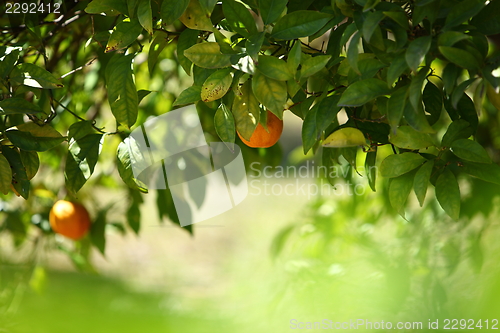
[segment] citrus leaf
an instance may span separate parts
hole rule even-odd
[[[142,32],[143,28],[138,21],[132,20],[134,21],[124,21],[117,24],[111,35],[105,48],[105,52],[109,52],[118,50],[123,49],[127,47],[135,41]]]
[[[429,124],[432,125],[438,121],[440,117],[442,111],[443,105],[443,91],[433,84],[432,82],[428,81],[424,89],[423,93],[422,98],[426,112],[430,114],[428,117]]]
[[[463,161],[460,170],[472,176],[485,181],[499,185],[500,185],[500,166],[494,163],[490,164],[478,163],[473,162]]]
[[[179,36],[177,44],[177,56],[179,63],[187,74],[190,75],[191,71],[192,62],[185,56],[184,51],[197,43],[199,31],[190,29],[185,29]]]
[[[458,220],[460,213],[460,191],[458,183],[453,173],[446,167],[441,174],[437,179],[435,187],[436,197],[439,203],[445,212],[454,220]]]
[[[215,129],[218,135],[223,142],[230,143],[235,143],[235,123],[233,115],[229,109],[227,108],[225,104],[221,104],[217,110],[214,117],[214,123]]]
[[[249,79],[243,85],[240,90],[240,94],[236,94],[233,102],[232,111],[235,121],[237,130],[244,139],[249,140],[259,122],[260,112],[259,103],[252,91],[252,84]]]
[[[451,9],[446,18],[445,24],[442,30],[447,30],[451,28],[461,24],[464,22],[468,21],[469,18],[474,16],[482,10],[485,4],[485,0],[464,0],[455,4]]]
[[[397,147],[405,149],[420,149],[428,147],[434,145],[434,144],[429,134],[419,132],[409,126],[405,125],[397,128],[396,134],[390,134],[389,141]]]
[[[10,81],[13,83],[21,85],[21,84],[35,88],[50,89],[62,88],[63,84],[52,74],[46,70],[36,65],[29,63],[24,63],[16,66],[12,71],[10,77]]]
[[[222,1],[222,8],[227,21],[233,30],[241,34],[246,37],[248,37],[257,33],[257,29],[254,18],[248,9],[241,3],[233,0],[227,1]]]
[[[162,20],[162,24],[169,25],[173,24],[176,20],[180,18],[187,8],[189,4],[189,0],[178,0],[174,1],[170,0],[163,0],[160,11],[160,16]]]
[[[434,160],[429,160],[421,166],[418,170],[415,175],[413,187],[417,198],[421,207],[422,207],[425,199],[430,179],[434,165]]]
[[[63,142],[65,138],[49,125],[39,126],[33,123],[26,123],[17,126],[17,127],[7,130],[5,133],[11,142],[16,146],[27,151],[35,151],[42,152],[53,148]]]
[[[380,172],[383,177],[390,178],[397,177],[410,171],[416,168],[421,165],[427,160],[418,154],[407,152],[406,153],[390,155],[383,160],[380,166]]]
[[[3,154],[0,154],[0,193],[2,193],[6,195],[10,191],[10,187],[12,180],[12,170],[8,161]]]
[[[322,55],[318,56],[312,57],[304,61],[302,65],[300,74],[300,78],[306,78],[318,72],[322,69],[325,68],[328,62],[331,58],[331,56],[327,55]]]
[[[151,5],[151,0],[139,0],[139,2],[137,10],[137,16],[138,20],[141,25],[148,33],[152,35],[153,33],[153,21]]]
[[[488,5],[481,10],[476,16],[471,19],[471,25],[475,26],[480,32],[486,35],[494,35],[500,33],[500,18],[498,14],[500,11],[500,1],[490,1]]]
[[[275,25],[272,32],[271,37],[278,39],[289,40],[308,36],[313,34],[323,27],[332,17],[330,14],[322,13],[314,11],[304,10],[300,10],[288,14],[282,17]]]
[[[280,81],[285,81],[289,80],[293,78],[292,72],[289,71],[289,66],[285,61],[272,56],[258,55],[258,62],[257,69],[263,74],[272,79]]]
[[[31,152],[23,150],[20,150],[20,154],[21,160],[25,168],[28,180],[30,180],[35,176],[38,171],[40,165],[40,161],[37,153],[35,152]]]
[[[145,184],[144,184],[135,178],[133,173],[130,149],[138,149],[137,145],[127,144],[131,141],[130,137],[119,144],[117,151],[117,168],[120,176],[126,185],[133,189],[144,193],[148,193],[148,190]],[[139,156],[141,154],[136,152],[135,156]]]
[[[202,101],[207,102],[213,101],[223,97],[227,92],[231,86],[232,82],[233,76],[229,68],[225,69],[218,70],[210,75],[203,84],[201,91],[201,97]]]
[[[8,53],[3,55],[0,59],[0,78],[1,78],[5,79],[10,73],[13,69],[19,58],[20,50],[20,48],[6,48]]]
[[[258,0],[258,6],[260,14],[264,24],[269,24],[275,22],[281,15],[285,9],[288,1],[286,0]]]
[[[394,92],[392,94],[388,102],[388,121],[391,127],[393,132],[395,132],[403,116],[404,111],[407,99],[408,90],[409,86],[405,86],[400,88]]]
[[[66,158],[65,174],[66,186],[68,190],[74,193],[78,192],[81,188],[91,176],[93,174],[100,150],[101,142],[103,137],[102,134],[90,134],[76,140],[72,139],[70,143],[67,159]]]
[[[106,238],[105,235],[106,223],[107,225],[106,218],[107,210],[100,210],[96,218],[93,222],[90,231],[90,238],[93,245],[98,249],[100,253],[104,255],[105,253]]]
[[[182,91],[176,100],[174,101],[173,106],[189,104],[194,103],[200,100],[201,98],[201,92],[202,88],[199,86],[194,85],[196,86],[191,86]]]
[[[100,14],[104,12],[107,15],[112,16],[120,14],[128,14],[128,8],[126,2],[122,0],[94,0],[89,3],[85,9],[85,12],[92,14]]]
[[[373,151],[369,151],[366,155],[365,164],[365,168],[370,188],[375,192],[376,190],[376,178],[377,172],[376,163],[377,147],[375,147]]]
[[[287,98],[287,87],[285,82],[274,80],[265,76],[261,72],[257,70],[253,77],[252,82],[252,89],[254,94],[258,101],[273,113],[281,119],[283,118],[283,113],[285,106]]]
[[[355,82],[346,88],[341,97],[338,106],[360,106],[380,96],[385,95],[390,93],[386,83],[378,79],[372,78],[367,79]]]
[[[18,149],[5,146],[2,146],[2,153],[9,163],[12,171],[12,183],[14,188],[26,201],[29,197],[30,186],[30,182],[27,177],[26,170],[22,162]]]
[[[366,145],[366,140],[363,134],[359,129],[350,127],[346,127],[336,131],[331,134],[323,141],[322,146],[332,148],[351,147],[362,146]]]
[[[287,64],[291,73],[292,73],[294,76],[297,71],[297,67],[299,66],[301,59],[302,55],[302,51],[301,44],[300,40],[298,40],[294,42],[293,46],[290,51],[289,51],[287,60]]]
[[[203,9],[198,0],[190,0],[188,5],[186,9],[179,19],[188,28],[196,30],[200,30],[211,31],[213,27],[209,14]]]
[[[148,57],[148,69],[151,76],[152,74],[157,61],[160,54],[163,50],[168,44],[169,43],[167,38],[166,38],[164,34],[162,34],[158,33],[151,43],[150,46]]]
[[[364,38],[369,44],[372,34],[374,33],[375,29],[379,24],[382,20],[384,16],[384,13],[380,11],[373,11],[375,12],[371,12],[367,13],[366,17],[363,23],[362,32]]]
[[[470,53],[462,49],[454,47],[442,46],[438,46],[439,50],[442,55],[449,61],[461,67],[468,69],[479,69],[480,65],[477,59]]]
[[[410,172],[391,179],[389,187],[389,199],[392,207],[404,218],[405,214],[404,208],[408,197],[412,189],[413,184],[414,180],[415,172]]]
[[[202,43],[196,44],[192,46],[184,51],[184,55],[191,61],[198,66],[204,68],[220,68],[227,67],[231,65],[231,60],[230,62],[231,55],[227,54],[222,54],[220,51],[220,47],[218,43],[212,42]]]
[[[409,66],[414,72],[422,62],[424,60],[425,56],[429,50],[431,45],[432,37],[430,36],[423,36],[425,37],[420,37],[412,41],[409,45],[405,55],[406,61]]]
[[[472,135],[474,131],[468,122],[462,119],[459,119],[452,122],[449,126],[446,132],[443,136],[441,143],[441,147],[450,147],[452,143],[456,140],[461,139],[467,139]]]
[[[394,59],[391,63],[387,71],[387,82],[389,87],[391,87],[398,78],[408,69],[408,65],[406,61],[405,53],[402,53],[397,56]]]
[[[458,157],[465,160],[473,162],[484,163],[492,163],[491,159],[486,150],[478,143],[472,140],[464,139],[460,139],[454,141],[451,145],[451,151]]]
[[[138,109],[138,96],[135,84],[133,78],[133,72],[131,66],[134,54],[125,55],[117,53],[113,57],[108,63],[106,69],[106,80],[108,92],[108,99],[113,115],[119,123],[130,128],[137,121]]]
[[[41,108],[38,106],[22,98],[13,97],[15,98],[8,98],[0,101],[0,115],[19,114],[31,114],[38,113],[42,112]]]

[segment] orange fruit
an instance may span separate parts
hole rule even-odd
[[[49,217],[50,224],[54,232],[75,240],[82,238],[89,231],[91,223],[88,212],[84,206],[80,204],[64,200],[60,200],[55,203],[50,212]]]
[[[282,133],[283,127],[283,120],[281,120],[275,115],[271,112],[267,110],[267,130],[259,123],[253,133],[249,140],[244,139],[238,131],[238,135],[245,145],[254,148],[267,148],[273,146],[279,139]]]

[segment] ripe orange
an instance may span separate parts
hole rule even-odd
[[[87,233],[90,228],[90,218],[88,212],[84,206],[80,204],[64,200],[60,200],[55,203],[50,212],[49,219],[53,231],[74,240],[77,240],[81,238]]]
[[[259,122],[249,141],[245,139],[238,132],[238,135],[245,145],[254,148],[267,148],[273,146],[279,139],[282,133],[283,127],[283,120],[281,120],[275,115],[271,112],[267,110],[267,131]]]

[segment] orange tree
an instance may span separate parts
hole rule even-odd
[[[388,195],[387,205],[403,215],[407,198],[413,190],[422,206],[429,186],[434,186],[438,203],[451,218],[459,219],[463,192],[479,194],[477,180],[500,185],[499,149],[499,55],[494,43],[500,31],[500,1],[472,0],[419,0],[403,1],[357,0],[222,0],[107,0],[79,1],[29,0],[2,4],[0,61],[0,155],[1,229],[10,232],[17,244],[22,243],[29,231],[38,228],[37,235],[52,234],[47,215],[56,199],[70,198],[92,202],[93,225],[86,244],[104,251],[106,225],[125,231],[125,223],[137,233],[141,222],[140,207],[147,189],[135,179],[123,141],[136,126],[175,107],[195,103],[208,140],[240,143],[247,164],[253,161],[274,165],[280,162],[280,146],[257,150],[245,147],[236,134],[248,141],[259,123],[266,124],[267,109],[282,120],[284,110],[303,120],[302,133],[303,151],[317,153],[326,167],[335,165],[341,157],[354,166],[363,154],[369,183],[374,191],[378,174],[388,180],[382,195]],[[155,191],[159,217],[178,221],[169,190]],[[125,203],[112,209],[99,203],[100,189],[126,188]]]

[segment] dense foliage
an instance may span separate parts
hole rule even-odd
[[[120,187],[114,173],[116,169],[129,190],[123,210],[113,209],[117,216],[123,215],[130,227],[137,232],[140,226],[140,208],[146,188],[134,179],[128,154],[122,143],[130,131],[149,117],[165,113],[173,107],[196,103],[208,140],[231,142],[239,140],[235,132],[248,139],[260,121],[265,124],[266,108],[280,118],[287,109],[303,120],[302,131],[303,152],[321,154],[322,163],[328,167],[339,163],[340,156],[354,167],[362,153],[370,187],[375,191],[377,175],[389,179],[387,190],[390,205],[403,216],[408,195],[413,190],[420,204],[424,204],[429,185],[433,186],[440,206],[455,220],[460,218],[462,197],[477,189],[476,179],[500,185],[499,118],[500,54],[488,37],[500,33],[500,1],[470,0],[424,0],[387,2],[378,0],[261,0],[180,0],[94,0],[90,1],[63,1],[57,13],[49,13],[46,5],[32,14],[12,13],[3,15],[0,54],[0,145],[0,191],[9,199],[15,194],[28,200],[27,209],[19,210],[14,201],[2,203],[3,228],[12,232],[18,242],[22,242],[29,227],[35,225],[48,234],[47,212],[56,197],[77,196],[95,202],[96,216],[91,235],[92,243],[104,252],[104,224],[121,229],[120,217],[108,216],[111,205],[103,206],[93,195],[100,187],[111,188]],[[256,161],[274,165],[280,162],[280,147],[266,149],[243,148],[246,164]],[[177,221],[169,190],[156,191],[159,215]]]

